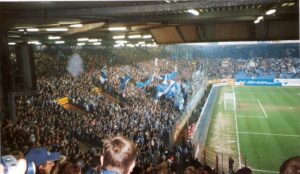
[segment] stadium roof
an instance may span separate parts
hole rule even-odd
[[[252,41],[275,40],[299,40],[299,27],[298,23],[299,13],[299,5],[298,1],[292,0],[199,0],[195,1],[181,0],[166,0],[164,1],[122,1],[58,2],[54,1],[50,2],[0,2],[0,20],[2,24],[8,31],[8,36],[9,42],[28,41],[37,41],[47,43],[55,43],[55,39],[63,40],[66,43],[75,44],[79,42],[91,43],[100,41],[105,42],[114,42],[114,36],[133,43],[142,42],[148,43],[153,42],[160,44],[189,43],[198,42],[233,41]],[[54,39],[49,40],[49,36],[54,36]],[[63,31],[52,31],[58,28]],[[83,24],[79,25],[71,26],[72,24]],[[272,13],[272,9],[277,10]],[[89,41],[83,38],[89,38]],[[271,14],[267,15],[267,11]]]

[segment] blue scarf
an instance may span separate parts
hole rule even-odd
[[[111,171],[105,170],[100,173],[102,174],[118,174],[118,173]]]

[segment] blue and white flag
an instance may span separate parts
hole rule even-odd
[[[163,84],[167,84],[167,81],[170,80],[174,80],[176,78],[177,74],[177,72],[171,72],[173,73],[168,73],[163,76]]]
[[[101,84],[104,84],[107,80],[107,70],[105,65],[101,70],[100,75],[100,80]]]
[[[120,86],[119,85],[119,90],[123,92],[125,88],[127,83],[128,83],[131,78],[129,75],[125,75],[125,77],[121,79]]]
[[[168,90],[166,92],[166,98],[171,99],[176,95],[181,92],[181,88],[179,83],[173,81],[173,83],[171,80]]]
[[[164,96],[168,99],[172,99],[174,103],[174,105],[178,110],[183,111],[184,109],[184,96],[181,90],[181,88],[180,84],[172,80],[170,80],[170,84],[169,85],[161,84],[156,86],[156,90],[155,101],[157,102],[161,96],[166,95]]]
[[[171,80],[169,85],[163,84],[157,85],[156,88],[156,94],[155,99],[157,100],[163,95],[168,93],[174,85],[175,83],[176,82]]]
[[[153,74],[152,76],[151,74],[145,82],[136,82],[136,87],[139,88],[143,88],[150,85],[154,78]]]
[[[159,84],[161,85],[157,85],[156,88],[156,94],[155,99],[158,100],[161,96],[165,94],[165,93],[168,88],[168,86],[163,84]]]
[[[176,78],[177,74],[177,72],[173,72],[171,73],[165,74],[165,79],[168,80],[174,80]]]

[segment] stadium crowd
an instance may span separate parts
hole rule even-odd
[[[299,58],[285,58],[281,59],[269,58],[263,58],[243,59],[239,59],[226,58],[222,59],[207,59],[208,63],[208,75],[210,79],[238,78],[259,78],[264,79],[285,78],[283,79],[292,78],[300,78],[300,62]]]
[[[99,159],[103,152],[103,140],[113,136],[120,135],[127,137],[134,142],[137,148],[137,158],[135,167],[132,173],[161,173],[182,172],[186,168],[187,173],[215,173],[210,167],[202,165],[192,157],[192,148],[190,142],[184,141],[173,147],[170,139],[172,132],[175,128],[181,112],[176,109],[171,101],[161,98],[158,102],[153,99],[153,90],[162,80],[159,76],[173,71],[177,72],[176,82],[193,81],[194,72],[207,68],[207,74],[211,79],[222,78],[232,78],[243,70],[244,76],[256,77],[263,75],[271,75],[284,78],[300,78],[300,60],[288,58],[278,60],[261,58],[246,60],[220,59],[195,59],[191,61],[181,60],[155,59],[148,61],[129,63],[125,65],[111,65],[106,62],[95,62],[95,54],[80,53],[84,63],[84,73],[73,76],[67,72],[68,56],[63,55],[59,58],[55,55],[41,52],[36,54],[38,71],[38,94],[30,97],[19,97],[16,101],[16,123],[5,119],[1,126],[1,144],[2,154],[26,154],[30,149],[44,147],[53,152],[58,152],[70,162],[78,166],[83,173],[88,173],[100,165]],[[101,70],[104,64],[107,64],[107,80],[103,85],[100,81]],[[151,84],[143,89],[137,88],[135,83],[147,80],[152,75]],[[65,108],[58,103],[58,99],[67,97],[72,109]],[[128,74],[131,79],[124,89],[120,91],[121,79]]]
[[[17,150],[26,154],[30,149],[34,148],[47,147],[50,151],[59,152],[71,162],[79,165],[83,173],[91,169],[101,152],[103,145],[102,140],[108,137],[119,135],[125,136],[132,140],[136,145],[138,150],[138,155],[135,169],[136,173],[145,173],[147,168],[149,173],[153,173],[161,167],[164,168],[165,173],[170,170],[175,171],[179,169],[175,164],[187,163],[186,160],[192,161],[192,151],[191,144],[184,142],[175,146],[171,146],[170,139],[180,113],[169,100],[162,99],[156,102],[150,94],[151,89],[161,81],[155,77],[153,81],[145,90],[137,89],[134,83],[128,83],[124,91],[119,91],[120,79],[126,74],[130,74],[133,82],[145,80],[152,74],[157,77],[165,73],[178,69],[178,73],[177,80],[191,80],[193,71],[196,69],[196,63],[193,69],[188,68],[188,64],[184,61],[154,60],[146,62],[134,63],[122,66],[112,66],[108,67],[107,74],[108,79],[106,85],[125,99],[121,101],[114,100],[100,92],[92,89],[98,88],[94,85],[94,80],[99,81],[100,67],[86,67],[86,71],[75,77],[67,73],[65,69],[67,61],[64,62],[50,55],[44,54],[39,54],[37,61],[37,66],[46,68],[38,72],[38,94],[30,97],[19,97],[16,101],[16,114],[17,118],[16,123],[6,119],[2,124],[1,129],[2,142],[1,143],[3,154]],[[68,97],[69,101],[76,110],[69,110],[59,105],[57,100],[64,97]],[[92,58],[90,56],[82,58],[84,61]],[[82,150],[87,146],[92,148],[87,151]],[[51,65],[51,70],[47,65]]]

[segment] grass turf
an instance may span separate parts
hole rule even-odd
[[[215,129],[210,129],[217,126],[213,124],[220,124],[219,117],[230,117],[230,122],[227,126],[233,127],[232,128],[221,133],[228,137],[227,139],[220,139],[217,141],[226,141],[235,139],[237,142],[230,145],[233,150],[238,154],[238,148],[237,144],[239,143],[241,155],[246,157],[248,166],[254,169],[254,173],[272,173],[272,171],[279,171],[279,168],[283,161],[292,156],[300,155],[299,146],[300,148],[300,88],[274,87],[234,87],[234,90],[236,98],[236,113],[233,111],[225,111],[224,109],[223,96],[224,92],[233,92],[233,88],[228,86],[221,89],[215,106],[211,123],[207,139],[207,145],[209,148],[219,152],[211,142],[215,135]],[[237,131],[235,128],[235,121],[237,121]],[[225,144],[228,142],[220,142],[220,144]],[[238,159],[235,159],[236,163],[238,163]],[[238,134],[238,141],[237,138],[237,132]]]

